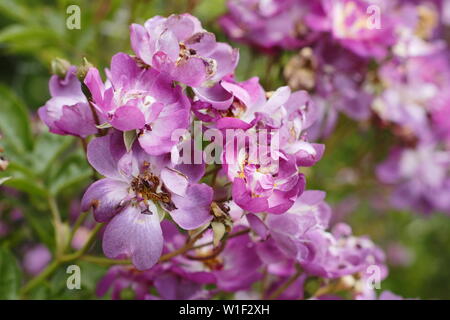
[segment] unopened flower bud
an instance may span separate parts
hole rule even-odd
[[[82,64],[77,68],[77,76],[80,81],[83,82],[90,68],[94,67],[93,66],[84,56]]]
[[[60,58],[56,58],[52,60],[51,65],[51,73],[58,76],[60,78],[64,78],[66,75],[71,65],[70,64],[67,60]]]

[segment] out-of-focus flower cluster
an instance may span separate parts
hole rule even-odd
[[[445,33],[449,25],[449,2],[445,0],[404,1],[400,0],[326,0],[313,1],[293,0],[280,1],[244,0],[228,0],[228,13],[221,18],[221,26],[232,39],[249,44],[273,55],[277,55],[283,50],[294,50],[298,51],[284,67],[284,75],[291,88],[308,90],[318,110],[318,119],[308,134],[311,140],[327,137],[333,130],[340,112],[357,121],[369,121],[382,128],[388,128],[396,138],[396,143],[388,159],[377,170],[379,181],[393,186],[392,204],[400,208],[408,208],[425,212],[440,211],[450,213],[449,191],[450,167],[448,159],[450,152],[450,65],[448,45],[445,40]]]
[[[352,37],[364,37],[366,45],[342,35],[342,46],[352,65],[343,61],[340,65],[349,72],[335,72],[334,75],[343,75],[344,80],[333,79],[330,73],[317,82],[328,86],[318,90],[312,99],[305,90],[292,92],[287,86],[267,93],[256,77],[240,82],[234,74],[240,55],[230,45],[216,41],[214,34],[204,30],[199,20],[188,14],[151,18],[144,25],[130,25],[131,46],[135,55],[118,53],[113,57],[105,78],[87,61],[80,68],[58,60],[49,85],[52,98],[38,112],[53,133],[77,136],[88,143],[86,152],[88,161],[103,178],[88,186],[81,203],[83,212],[92,209],[96,222],[105,223],[102,246],[106,258],[129,259],[133,265],[114,266],[98,285],[98,295],[102,296],[111,288],[113,298],[122,298],[131,293],[141,299],[201,299],[235,292],[235,297],[285,299],[338,297],[338,293],[345,292],[347,298],[363,299],[376,297],[372,286],[387,276],[384,253],[367,238],[354,236],[348,224],[330,225],[331,207],[325,202],[325,192],[305,190],[306,182],[301,168],[312,166],[323,157],[324,145],[307,141],[325,112],[318,96],[332,103],[328,95],[318,93],[322,90],[331,96],[343,88],[332,85],[337,81],[342,84],[353,68],[367,67],[366,57],[375,51],[378,58],[387,54],[382,45],[393,41],[383,35],[367,35],[363,32]],[[306,12],[303,4],[292,9],[293,1],[261,7],[261,16],[241,16],[245,22],[254,23],[260,17],[277,16],[279,34],[288,27],[283,12],[291,19]],[[271,34],[273,30],[256,30],[265,46],[299,48],[315,39],[303,36],[303,30],[294,22],[297,33],[286,38]],[[328,19],[318,4],[313,17],[323,30],[329,30]],[[336,103],[344,109],[353,92]],[[314,282],[316,289],[305,291],[306,283]],[[233,7],[238,15],[247,5]],[[326,47],[316,47],[323,55],[327,54]],[[223,22],[231,24],[233,14]],[[350,86],[358,85],[349,78]]]

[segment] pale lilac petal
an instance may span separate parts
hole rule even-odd
[[[123,140],[122,133],[115,131],[114,132],[103,137],[99,137],[92,140],[89,144],[87,150],[87,157],[90,164],[101,174],[107,177],[112,178],[117,177],[115,178],[123,179],[118,170],[117,164],[119,160],[126,152]]]
[[[172,138],[172,134],[175,130],[180,128],[183,129],[187,127],[189,113],[189,109],[181,109],[170,114],[165,114],[164,109],[163,111],[155,122],[151,124],[152,128],[153,129],[144,131],[144,133],[139,136],[139,142],[142,147],[148,154],[156,156],[171,152],[172,147],[179,141]]]
[[[215,109],[220,110],[225,110],[229,108],[234,98],[232,94],[228,91],[224,89],[221,83],[218,83],[212,87],[205,87],[195,88],[194,91],[198,98],[202,101],[210,103]]]
[[[244,121],[237,118],[226,117],[222,117],[224,118],[219,119],[216,124],[216,127],[221,130],[224,129],[241,129],[246,130],[252,127],[252,125]]]
[[[171,192],[180,196],[184,196],[186,193],[189,183],[187,176],[176,170],[169,168],[164,168],[161,172],[161,178],[164,184],[168,189]]]
[[[40,107],[38,110],[38,114],[40,119],[49,127],[49,131],[56,134],[64,135],[66,133],[54,124],[55,120],[56,119],[52,118],[48,111],[49,111],[46,104],[46,106]],[[51,99],[46,103],[48,104],[52,99]]]
[[[95,103],[100,105],[103,106],[103,99],[105,88],[99,72],[96,68],[90,68],[84,80],[85,85],[86,85],[90,92]]]
[[[203,59],[195,57],[191,57],[186,60],[188,61],[183,61],[177,65],[177,67],[173,70],[172,74],[173,78],[180,82],[184,83],[190,86],[195,87],[202,85],[206,81],[207,77],[207,64]]]
[[[248,213],[247,215],[246,213],[246,218],[252,230],[263,240],[267,238],[269,233],[268,229],[264,222],[256,215],[252,213]]]
[[[147,270],[157,263],[161,254],[163,247],[163,237],[157,212],[150,214],[145,214],[141,213],[141,209],[133,206],[130,206],[115,216],[108,224],[105,230],[103,240],[103,250],[106,256],[110,258],[115,259],[126,257],[130,257],[135,267],[140,270]]]
[[[203,56],[208,56],[211,52],[211,51],[215,49],[216,45],[216,38],[214,34],[209,32],[200,32],[194,34],[184,41],[185,44],[190,48],[194,49],[198,55]]]
[[[195,229],[203,225],[212,219],[212,215],[210,213],[210,207],[213,197],[213,192],[212,188],[205,184],[192,184],[187,190],[185,196],[172,195],[172,200],[177,208],[169,213],[174,221],[184,229],[189,230]]]
[[[145,63],[150,64],[152,63],[152,56],[150,48],[151,47],[149,37],[144,27],[138,24],[132,24],[130,27],[130,36],[131,46],[136,55],[140,57]]]
[[[176,36],[179,41],[183,41],[195,33],[202,31],[200,21],[195,17],[189,14],[181,14],[179,15],[172,15],[167,18],[165,26],[173,32]]]
[[[70,66],[64,78],[62,79],[55,75],[52,76],[49,82],[49,90],[52,97],[58,96],[71,97],[77,97],[79,98],[83,96],[81,89],[81,85],[76,75],[76,66]]]
[[[129,88],[131,81],[128,79],[136,79],[141,74],[142,70],[137,66],[136,62],[133,58],[128,55],[124,53],[117,53],[112,57],[111,62],[111,67],[110,71],[111,81],[115,89],[120,88]]]
[[[90,135],[97,133],[96,123],[95,123],[92,112],[89,107],[88,103],[79,103],[72,106],[63,106],[62,111],[62,115],[60,119],[54,122],[57,127],[66,133],[84,138]]]
[[[127,131],[137,129],[142,129],[145,124],[145,116],[137,106],[126,105],[121,107],[116,110],[111,121],[110,122],[112,126],[119,130],[123,131]]]
[[[228,75],[233,73],[238,63],[239,59],[239,53],[238,49],[234,49],[229,45],[225,43],[217,43],[216,47],[213,53],[210,54],[210,58],[214,59],[217,65],[217,69],[216,73],[212,76],[211,81],[219,81],[224,77]]]
[[[103,222],[110,220],[121,208],[121,203],[128,195],[128,184],[123,181],[106,178],[97,181],[89,186],[84,195],[81,202],[82,210],[86,211],[93,207],[93,210],[96,221]]]
[[[254,213],[257,213],[266,211],[268,207],[268,203],[266,198],[256,197],[252,197],[251,192],[247,190],[244,180],[240,178],[235,178],[233,182],[232,191],[233,200],[243,209]]]

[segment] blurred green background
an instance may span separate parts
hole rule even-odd
[[[226,11],[225,0],[138,0],[54,1],[0,0],[0,130],[3,136],[0,145],[6,150],[3,154],[10,162],[9,170],[0,173],[0,178],[10,178],[4,184],[21,192],[2,189],[0,196],[0,220],[13,227],[6,235],[0,235],[0,247],[5,249],[2,259],[16,259],[18,264],[13,271],[21,274],[20,265],[22,254],[32,243],[41,242],[53,250],[54,244],[49,209],[52,199],[57,199],[63,217],[67,217],[88,184],[92,173],[85,160],[82,148],[74,148],[80,143],[75,138],[50,135],[36,117],[35,111],[49,98],[48,87],[51,60],[56,57],[67,59],[73,64],[80,64],[83,56],[100,69],[107,67],[112,55],[119,51],[130,53],[128,26],[131,22],[141,23],[155,15],[190,12],[201,20],[205,28],[215,33],[220,40],[228,41],[216,24],[217,18]],[[349,221],[356,235],[367,234],[387,252],[391,275],[382,284],[382,290],[390,290],[405,297],[427,299],[450,299],[450,228],[449,217],[438,213],[428,217],[412,212],[393,211],[387,207],[386,189],[377,183],[373,175],[374,166],[385,156],[392,139],[387,132],[374,131],[367,123],[355,123],[341,115],[337,130],[325,142],[327,149],[323,160],[307,173],[308,188],[328,191],[328,201],[335,207],[335,219]],[[268,91],[285,84],[282,75],[282,64],[296,52],[284,52],[279,64],[268,67],[270,58],[241,45],[232,44],[240,49],[241,57],[236,78],[243,80],[251,76],[259,76]],[[65,271],[61,269],[41,288],[34,291],[32,297],[69,299],[92,298],[96,282],[105,272],[105,268],[85,263],[87,277],[83,277],[83,290],[73,292],[65,289]],[[81,30],[66,29],[67,6],[77,4],[81,10]],[[25,218],[16,222],[13,215],[18,208]],[[7,293],[0,291],[0,298],[10,298]],[[16,281],[22,281],[28,276],[20,275]]]

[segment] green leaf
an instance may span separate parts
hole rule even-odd
[[[4,177],[0,178],[0,185],[2,185],[2,184],[12,178],[10,177]]]
[[[11,90],[0,84],[0,129],[3,133],[5,142],[9,148],[14,148],[16,152],[23,153],[32,149],[33,145],[33,139],[30,124],[30,120],[28,116],[26,108],[20,100]]]
[[[89,179],[92,174],[92,170],[88,166],[82,156],[77,154],[74,154],[63,161],[59,169],[51,176],[49,181],[47,183],[49,186],[50,192],[54,197],[63,190],[70,187],[83,182]]]
[[[42,197],[46,197],[47,193],[46,189],[31,179],[25,177],[23,178],[10,177],[12,178],[8,180],[3,183],[8,186],[27,193],[38,196]]]
[[[221,239],[222,239],[226,232],[226,228],[224,224],[220,222],[213,221],[212,223],[211,221],[211,226],[213,230],[213,243],[216,248],[219,244]]]
[[[73,141],[72,137],[56,135],[48,132],[43,133],[37,138],[32,156],[32,166],[34,170],[37,174],[45,173],[49,167],[55,161],[57,157],[71,145]]]
[[[226,9],[225,0],[217,0],[213,1],[201,1],[195,8],[195,16],[199,17],[202,20],[211,20],[225,13]]]
[[[137,136],[136,130],[132,130],[124,132],[123,137],[127,152],[131,150],[132,147],[135,140],[136,140]]]
[[[0,299],[4,299],[8,300],[17,299],[20,286],[21,282],[21,272],[19,268],[15,258],[10,252],[10,251],[4,248],[0,248]]]
[[[4,42],[21,45],[29,41],[35,43],[36,41],[41,42],[51,41],[55,41],[58,39],[54,31],[48,28],[37,28],[34,26],[11,25],[0,30],[0,42]]]
[[[19,3],[21,1],[13,0],[3,0],[1,1],[0,2],[0,14],[14,20],[19,21],[28,22],[30,19],[30,14],[28,11],[27,7]]]
[[[102,124],[95,126],[99,129],[107,129],[112,127],[112,125],[110,123],[106,122]]]
[[[32,229],[35,233],[41,242],[45,244],[48,247],[54,247],[55,244],[53,234],[54,229],[50,219],[46,215],[42,215],[41,212],[35,212],[35,210],[28,208],[22,211],[26,219],[27,223]]]

